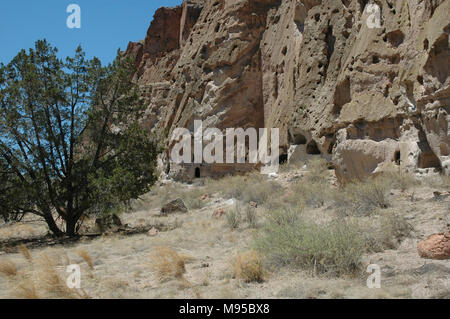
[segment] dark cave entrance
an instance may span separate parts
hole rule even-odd
[[[201,176],[201,172],[199,167],[198,167],[196,168],[195,169],[195,178],[200,178]]]

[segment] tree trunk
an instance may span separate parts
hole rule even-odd
[[[72,237],[76,235],[75,233],[75,229],[77,221],[75,218],[69,217],[68,216],[66,223],[66,235]]]
[[[60,237],[64,236],[64,233],[59,229],[54,220],[52,215],[45,215],[44,218],[50,230],[55,236]]]

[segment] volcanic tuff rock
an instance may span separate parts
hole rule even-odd
[[[393,162],[406,170],[415,171],[425,168],[437,168],[450,175],[450,89],[449,70],[450,0],[199,0],[184,2],[182,6],[157,10],[144,41],[130,44],[125,54],[134,58],[138,67],[136,79],[144,89],[149,106],[143,123],[150,129],[171,134],[176,127],[193,128],[193,120],[202,119],[207,127],[227,128],[280,127],[282,153],[287,154],[291,145],[305,145],[300,149],[309,154],[319,154],[334,162],[338,179],[344,181],[378,172],[386,162]],[[378,4],[381,13],[380,28],[371,28],[367,21],[373,21],[372,4]]]

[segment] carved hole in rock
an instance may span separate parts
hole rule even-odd
[[[320,20],[320,14],[316,14],[314,17],[316,22],[319,22]]]
[[[288,154],[281,154],[279,157],[279,164],[281,165],[287,163],[288,159]]]
[[[381,61],[380,60],[378,56],[373,56],[372,59],[373,64],[377,64]]]
[[[333,28],[330,26],[327,30],[326,34],[326,38],[327,52],[327,58],[328,64],[334,52],[335,43],[336,39],[334,35],[333,34]]]
[[[450,61],[449,35],[445,33],[438,38],[434,44],[429,55],[427,62],[424,67],[425,71],[431,75],[436,78],[443,84],[445,83],[450,74],[450,67],[448,61]]]
[[[397,48],[399,46],[403,43],[405,37],[404,33],[400,30],[396,30],[391,32],[390,32],[386,35],[387,39],[392,46]]]
[[[293,141],[292,141],[294,145],[304,145],[308,142],[307,141],[306,137],[302,134],[293,134],[292,139],[293,137]]]
[[[198,167],[196,168],[195,169],[195,178],[200,178],[201,176],[201,172],[199,167]]]
[[[424,82],[423,81],[423,76],[419,76],[421,75],[417,76],[417,80],[422,86]]]
[[[350,80],[347,76],[347,78],[339,84],[338,85],[335,92],[334,97],[334,105],[332,111],[333,115],[338,116],[340,113],[343,106],[344,105],[350,102],[351,102],[351,93]]]
[[[358,0],[358,1],[360,5],[361,15],[364,11],[366,6],[369,1],[370,0]]]
[[[401,155],[400,151],[396,151],[394,156],[394,160],[396,164],[396,165],[400,165],[401,161]]]
[[[424,49],[427,50],[429,49],[429,41],[430,40],[426,39],[424,41]]]
[[[341,0],[342,4],[346,7],[348,7],[350,5],[351,1],[352,0]]]
[[[307,17],[307,11],[305,7],[302,3],[298,3],[295,9],[295,12],[294,21],[296,25],[299,32],[302,33],[304,32],[305,22],[305,21]]]
[[[313,140],[307,144],[306,151],[306,153],[310,155],[320,155],[321,153],[315,141]]]
[[[389,62],[392,64],[399,64],[401,59],[400,60],[400,56],[397,54],[394,55],[389,58]]]
[[[285,46],[284,48],[283,46],[282,53],[284,55],[288,54],[287,53],[287,46]]]

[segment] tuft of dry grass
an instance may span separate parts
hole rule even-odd
[[[257,282],[259,283],[264,281],[264,275],[265,273],[262,260],[260,255],[253,250],[252,250],[236,257],[233,262],[233,277],[241,279],[248,283],[253,282]]]
[[[77,252],[77,253],[88,265],[92,270],[94,269],[94,265],[92,257],[91,257],[87,251],[83,249],[79,249]]]
[[[19,250],[26,259],[30,262],[32,261],[32,256],[29,250],[25,244],[21,244],[19,247]]]
[[[359,221],[359,226],[365,239],[365,244],[367,252],[381,252],[387,249],[396,249],[404,238],[406,238],[411,232],[413,228],[404,217],[401,213],[389,209],[385,211],[379,211],[379,216],[372,216],[367,220],[363,220]]]
[[[18,272],[18,271],[17,267],[15,263],[8,259],[7,260],[1,261],[0,262],[0,274],[3,274],[9,277],[12,277],[17,276]]]
[[[23,281],[19,283],[15,291],[15,296],[20,299],[40,299],[36,287],[34,283],[31,279],[24,279]]]
[[[241,222],[242,217],[240,211],[240,207],[236,206],[235,208],[226,213],[226,216],[227,226],[232,230],[238,229]]]
[[[58,272],[55,264],[53,260],[44,253],[39,261],[41,266],[40,271],[37,278],[39,283],[38,287],[40,291],[45,292],[47,296],[51,298],[72,299],[86,299],[90,297],[83,290],[79,291],[76,289],[70,289],[67,285],[66,281],[60,276]]]
[[[391,186],[389,180],[383,176],[380,176],[375,178],[370,178],[365,181],[356,182],[348,184],[342,189],[336,191],[333,195],[334,202],[337,212],[345,216],[351,215],[358,216],[367,216],[374,213],[381,208],[383,209],[389,207],[389,201],[386,195]]]
[[[183,277],[183,276],[186,271],[185,267],[185,263],[186,257],[182,256],[172,249],[167,247],[160,247],[155,252],[152,257],[152,263],[154,270],[157,274],[159,279],[162,281],[171,280],[169,279],[175,278],[179,279]]]

